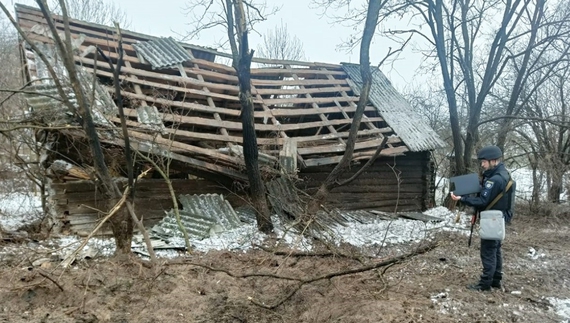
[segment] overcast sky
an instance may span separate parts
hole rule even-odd
[[[333,23],[332,19],[320,15],[322,8],[316,8],[310,5],[311,0],[267,0],[270,4],[281,8],[278,12],[256,27],[257,31],[262,34],[274,28],[283,22],[291,35],[298,37],[302,43],[307,60],[332,63],[349,62],[358,63],[359,58],[358,47],[350,53],[345,50],[338,49],[338,45],[349,38],[354,31],[350,26]],[[185,34],[192,28],[188,24],[189,19],[184,10],[189,0],[106,0],[113,2],[126,12],[131,23],[129,29],[135,31],[156,36],[172,36],[179,39],[181,34]],[[400,59],[391,66],[381,68],[398,89],[410,88],[419,83],[418,79],[425,79],[425,75],[421,77],[416,77],[416,70],[420,63],[421,56],[412,52],[412,47],[417,46],[413,40],[408,49],[400,55]],[[224,30],[220,28],[200,34],[199,38],[190,39],[185,42],[213,47],[225,38]],[[396,48],[397,46],[376,36],[371,49],[371,64],[377,64],[386,54],[390,46]],[[252,49],[256,49],[262,39],[260,35],[252,33],[250,40]],[[35,6],[34,0],[10,0],[12,7],[17,2]],[[406,22],[390,22],[395,25],[406,25]],[[394,26],[385,25],[381,28],[394,28]]]

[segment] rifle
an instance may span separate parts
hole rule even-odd
[[[470,247],[471,246],[473,231],[477,218],[477,216],[478,212],[475,212],[472,216],[471,221],[470,236],[469,234],[468,247]]]

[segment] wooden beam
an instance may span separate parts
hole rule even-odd
[[[206,127],[223,128],[242,131],[241,123],[239,122],[221,120],[221,121],[200,117],[196,117],[159,113],[160,117],[163,121],[183,123],[185,124]],[[288,131],[304,129],[316,128],[324,126],[341,125],[351,124],[352,120],[340,119],[336,120],[332,120],[290,124],[269,125],[261,123],[256,123],[256,130],[261,131],[268,131],[272,132],[279,131]],[[168,106],[187,106],[188,103],[158,99],[146,96],[145,99],[150,102],[154,102],[167,105]],[[125,97],[136,98],[140,98],[142,97],[133,93],[125,91],[120,91]],[[125,114],[131,117],[137,117],[136,110],[125,108]],[[383,121],[383,118],[371,118],[372,121]]]
[[[317,158],[309,159],[305,159],[306,167],[309,167],[325,165],[335,164],[339,163],[343,156],[332,156],[334,157]],[[394,156],[401,155],[409,151],[407,147],[403,146],[399,146],[401,147],[390,148],[382,150],[380,156]],[[371,151],[364,152],[354,153],[353,160],[370,159],[374,154],[376,150],[369,150]]]
[[[320,108],[317,102],[313,101],[314,102],[310,102],[312,107],[316,110],[320,110]],[[337,133],[336,129],[331,125],[327,126],[327,128],[330,132],[334,134]],[[324,121],[328,121],[328,118],[321,112],[318,114],[320,119]],[[307,93],[308,94],[304,94],[308,99],[313,100],[311,94]],[[344,146],[344,142],[341,138],[337,138],[338,142]],[[295,80],[299,80],[299,78],[296,74],[292,74],[292,76]],[[292,68],[290,66],[286,66],[287,70]],[[299,87],[304,88],[304,85]]]
[[[168,135],[170,139],[175,138],[185,140],[213,141],[243,143],[243,139],[242,136],[237,136],[217,134],[184,130],[178,129],[165,128],[161,130]],[[296,137],[292,139],[299,143],[308,142],[313,146],[313,142],[333,140],[339,137],[344,138],[348,137],[349,132],[339,132],[335,134],[331,134],[311,136]],[[282,146],[284,142],[284,138],[274,137],[276,138],[258,138],[258,145],[275,145]],[[361,130],[358,134],[359,137],[371,136],[376,134],[393,132],[391,128],[381,128],[383,129],[367,130]],[[150,130],[144,125],[134,121],[127,120],[127,125],[137,131],[143,133]],[[118,117],[110,118],[110,121],[120,124],[120,120]]]
[[[326,145],[310,147],[302,148],[297,149],[298,153],[302,155],[316,154],[331,153],[335,152],[337,153],[344,152],[346,146],[341,144],[337,144],[335,145]],[[372,148],[377,148],[382,142],[384,138],[378,138],[356,143],[354,148],[356,152],[356,150]],[[391,144],[401,143],[401,139],[397,137],[393,137],[388,140]]]
[[[207,101],[209,105],[210,108],[215,109],[216,107],[211,95],[207,95]],[[225,136],[229,136],[229,134],[226,128],[220,128],[220,130],[221,134]],[[219,113],[215,112],[214,114],[214,118],[218,121],[222,121],[222,120]],[[205,92],[209,94],[210,90],[205,86],[201,89]],[[198,74],[197,76],[200,81],[204,81],[202,74]],[[181,74],[185,77],[187,77],[183,68],[180,68]],[[230,148],[233,146],[233,142],[228,140],[227,144]],[[198,70],[200,69],[198,65],[196,63],[195,65],[195,69]],[[238,101],[239,103],[239,99],[238,97]]]

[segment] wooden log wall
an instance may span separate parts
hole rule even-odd
[[[380,158],[358,178],[350,184],[333,189],[326,202],[327,208],[336,208],[348,210],[369,209],[391,212],[398,211],[420,211],[432,206],[434,175],[429,153],[408,153],[407,155],[393,158]],[[52,183],[51,205],[55,218],[62,232],[83,235],[89,234],[102,216],[98,210],[103,201],[96,194],[92,181],[71,181],[63,183]],[[135,194],[135,209],[138,215],[143,215],[145,227],[150,227],[162,219],[167,211],[173,209],[170,194],[164,181],[160,179],[142,179],[137,186]],[[174,179],[173,184],[176,194],[205,194],[210,193],[223,194],[234,208],[245,204],[244,193],[236,192],[217,182],[198,179]],[[306,169],[298,175],[304,180],[298,186],[310,194],[314,193],[317,187],[325,180],[332,168],[320,166]],[[340,179],[346,179],[352,176],[360,167],[354,166],[342,175]],[[108,235],[111,231],[106,225],[99,234]]]
[[[430,207],[433,199],[431,187],[433,186],[434,176],[429,151],[420,153],[408,153],[404,156],[391,157],[383,157],[376,160],[374,164],[355,180],[347,185],[333,189],[327,199],[327,206],[350,210],[365,209],[371,209],[389,212],[400,211],[421,211]],[[331,165],[304,169],[299,175],[303,180],[303,189],[310,193],[314,193],[319,185],[324,181],[333,168]],[[349,169],[341,175],[341,180],[348,179],[359,170],[360,164]]]
[[[68,182],[51,184],[52,192],[50,197],[53,215],[62,232],[83,235],[89,234],[103,216],[98,210],[104,203],[97,195],[94,184],[90,181],[72,181]],[[167,211],[171,210],[173,206],[169,190],[164,180],[154,179],[142,179],[137,185],[135,193],[135,210],[138,216],[142,216],[146,227],[150,227],[162,219]],[[235,207],[243,204],[244,200],[234,194],[230,190],[215,182],[205,180],[175,179],[172,183],[177,197],[181,194],[206,194],[210,193],[221,194]],[[106,235],[111,233],[109,226],[104,226],[99,234]]]

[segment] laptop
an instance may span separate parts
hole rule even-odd
[[[449,179],[450,185],[450,189],[454,194],[459,196],[463,195],[467,195],[481,192],[479,177],[477,173],[468,174],[452,177]]]

